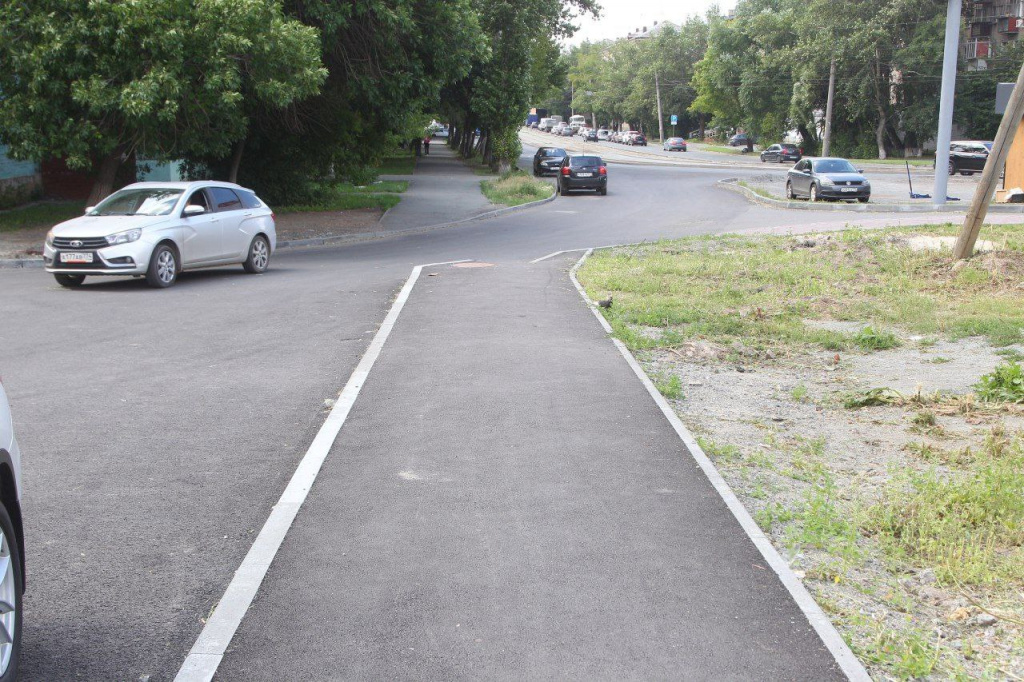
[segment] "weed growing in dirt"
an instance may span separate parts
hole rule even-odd
[[[698,444],[708,457],[717,462],[733,462],[741,457],[740,451],[736,446],[725,444],[719,444],[709,438],[698,436],[697,439]]]
[[[1003,581],[1024,582],[1024,445],[1019,437],[1011,441],[998,429],[987,440],[981,452],[976,452],[961,472],[945,473],[932,469],[922,472],[905,472],[893,478],[880,501],[869,509],[863,530],[877,536],[889,554],[898,559],[934,567],[940,580],[957,583],[991,584]]]
[[[812,487],[804,496],[803,504],[794,511],[794,523],[787,528],[786,539],[791,546],[808,546],[825,550],[846,559],[853,559],[860,555],[857,547],[858,531],[857,526],[851,521],[848,513],[836,503],[837,491],[834,481],[826,474],[822,481]]]
[[[667,377],[661,376],[656,377],[654,382],[656,387],[665,398],[676,400],[683,396],[681,379],[678,375],[672,374]]]
[[[843,406],[848,409],[856,409],[866,407],[881,406],[899,404],[904,400],[904,396],[896,390],[885,387],[881,387],[851,394],[846,397],[843,402]]]
[[[993,402],[1024,403],[1024,371],[1016,361],[1001,363],[993,372],[982,376],[975,387],[977,397],[984,402]]]
[[[924,410],[917,413],[912,419],[913,424],[920,427],[934,427],[937,423],[936,417],[933,411]]]
[[[803,384],[799,384],[791,390],[791,396],[794,401],[799,402],[803,402],[807,399],[808,393],[808,388]]]
[[[867,643],[854,647],[855,652],[864,660],[883,667],[899,680],[922,679],[931,674],[940,662],[942,651],[929,637],[924,631],[913,629],[900,631],[888,628],[882,623],[872,624],[874,631]]]
[[[765,533],[771,532],[776,525],[789,523],[794,517],[794,512],[780,503],[773,502],[760,509],[756,510],[753,516],[754,520]]]
[[[866,351],[872,351],[885,350],[897,347],[900,345],[899,339],[891,332],[887,331],[880,331],[876,330],[872,327],[868,326],[863,328],[852,337],[852,342],[859,348]]]

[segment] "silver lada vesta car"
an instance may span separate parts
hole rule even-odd
[[[44,266],[63,287],[77,287],[90,275],[120,275],[143,276],[151,286],[163,288],[174,284],[181,270],[241,263],[247,273],[262,273],[267,269],[271,255],[276,248],[275,214],[251,191],[231,183],[204,181],[199,182],[147,182],[131,184],[112,194],[96,206],[87,208],[84,215],[59,224],[48,233],[44,249]]]

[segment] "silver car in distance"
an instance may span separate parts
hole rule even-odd
[[[59,224],[48,233],[44,249],[44,266],[63,287],[78,287],[88,275],[120,275],[143,276],[151,286],[162,288],[172,286],[182,270],[241,263],[247,273],[262,273],[268,268],[270,256],[276,248],[275,217],[271,210],[250,190],[225,182],[202,181],[198,182],[146,182],[131,184],[112,194],[96,206],[87,208],[85,215]]]

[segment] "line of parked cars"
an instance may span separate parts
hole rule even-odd
[[[565,196],[572,190],[593,190],[602,196],[607,194],[608,180],[607,166],[600,156],[589,154],[569,155],[565,149],[554,147],[540,147],[534,155],[533,164],[533,175],[538,176],[554,173],[556,177],[557,190],[560,195]]]

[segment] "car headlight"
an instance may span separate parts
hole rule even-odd
[[[142,232],[140,228],[130,230],[107,236],[106,238],[108,245],[113,245],[133,242],[138,240],[141,236]]]
[[[825,185],[831,186],[835,184],[834,180],[827,176],[821,176],[819,179],[820,184]]]
[[[53,246],[53,242],[54,236],[52,228],[46,235],[45,241],[46,245],[51,246]]]

